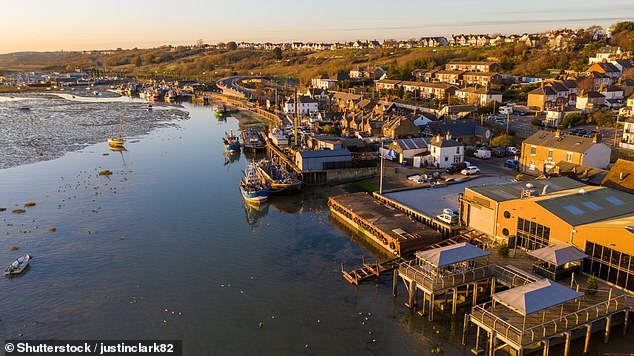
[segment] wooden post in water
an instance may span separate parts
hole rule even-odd
[[[623,333],[623,335],[626,335],[627,333],[628,324],[629,314],[629,309],[626,309],[624,313],[625,313],[624,316]]]
[[[481,329],[479,325],[476,325],[477,329],[476,332],[476,336],[475,349],[474,347],[476,354],[480,355],[479,354],[479,350],[480,334]]]
[[[591,322],[586,325],[586,331],[584,347],[583,353],[586,354],[588,354],[589,349],[589,345],[591,336],[591,332],[592,324]]]
[[[398,296],[397,295],[397,291],[398,281],[399,276],[398,267],[394,269],[393,270],[393,279],[392,292],[394,297]]]
[[[545,339],[543,342],[543,356],[548,356],[549,353],[550,341],[549,339]]]
[[[468,330],[469,318],[469,314],[465,314],[464,319],[463,327],[462,344],[464,346],[466,346],[467,334]]]
[[[430,298],[429,313],[429,321],[433,321],[434,306],[435,302],[434,303],[435,296],[433,292],[433,290],[430,294]]]
[[[472,304],[475,305],[477,304],[478,288],[478,282],[475,282],[474,285],[473,297],[473,301]]]
[[[459,288],[455,287],[451,290],[453,291],[452,306],[452,315],[454,315],[456,314],[457,306],[457,299],[458,289]],[[467,288],[468,290],[468,287]]]
[[[490,334],[489,347],[489,356],[494,356],[496,352],[496,332],[492,330]]]
[[[606,319],[606,327],[604,339],[604,343],[607,344],[609,340],[610,329],[611,325],[611,321],[612,317],[611,316],[607,316]]]

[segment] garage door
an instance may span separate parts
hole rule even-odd
[[[468,204],[468,225],[473,228],[484,233],[494,236],[494,210],[482,207],[477,205]]]

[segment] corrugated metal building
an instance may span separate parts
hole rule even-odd
[[[311,150],[296,153],[295,160],[298,167],[303,171],[320,170],[335,168],[345,168],[352,163],[352,156],[350,151],[346,149],[336,149],[334,150]]]

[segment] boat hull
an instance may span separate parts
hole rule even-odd
[[[124,146],[125,142],[126,142],[125,139],[118,137],[114,137],[116,138],[109,138],[108,141],[108,145],[111,147],[115,147],[119,148]]]
[[[243,197],[245,201],[255,204],[259,204],[268,200],[268,190],[259,190],[255,191],[251,190],[248,190],[242,187],[241,186],[240,190]]]

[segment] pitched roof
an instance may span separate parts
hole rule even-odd
[[[632,161],[622,159],[618,159],[605,177],[601,184],[604,186],[612,188],[629,193],[634,194],[634,162]]]
[[[439,133],[444,134],[448,131],[455,136],[474,136],[476,133],[476,128],[480,127],[480,123],[475,121],[465,120],[451,120],[447,121],[437,121],[429,122],[426,127],[425,131],[429,134],[434,135]]]
[[[459,142],[452,139],[448,139],[448,140],[444,137],[439,135],[431,139],[431,143],[429,143],[433,146],[442,148],[447,147],[452,147],[463,146],[463,144]]]
[[[614,218],[634,213],[634,195],[626,193],[610,188],[604,188],[590,189],[588,187],[577,192],[565,195],[553,197],[536,201],[536,203],[545,209],[555,214],[562,220],[573,226],[577,226]]]
[[[421,251],[416,252],[416,257],[429,263],[436,267],[442,267],[466,261],[468,261],[489,255],[490,253],[466,242],[459,243],[429,250]]]
[[[544,86],[535,89],[529,92],[528,94],[543,95],[556,95],[556,92],[549,86]]]
[[[567,263],[584,259],[588,256],[576,247],[571,245],[555,245],[549,246],[528,252],[527,254],[540,260],[548,262],[557,266],[561,266]]]
[[[398,139],[394,142],[404,150],[418,149],[423,148],[427,148],[428,146],[427,142],[422,138],[411,138],[407,139]]]
[[[557,138],[555,132],[552,132],[540,130],[523,141],[526,144],[570,151],[575,152],[585,152],[595,144],[602,144],[600,143],[594,143],[593,138],[589,138],[571,135],[560,134]]]
[[[558,283],[547,279],[543,279],[538,281],[497,293],[492,296],[494,300],[514,310],[524,316],[552,307],[560,305],[568,301],[581,297],[582,293],[577,292]]]
[[[564,161],[559,161],[548,173],[556,173],[562,176],[565,176],[581,182],[599,186],[609,172],[602,169],[586,166]]]
[[[326,157],[351,156],[350,150],[345,149],[323,150],[311,150],[299,152],[302,158],[317,158]]]
[[[514,182],[512,183],[496,184],[473,186],[468,187],[468,189],[497,202],[501,202],[520,198],[525,186],[525,182]],[[535,191],[541,193],[546,185],[548,186],[547,191],[550,192],[554,192],[585,187],[586,185],[566,177],[554,177],[549,179],[539,179],[531,182]]]

